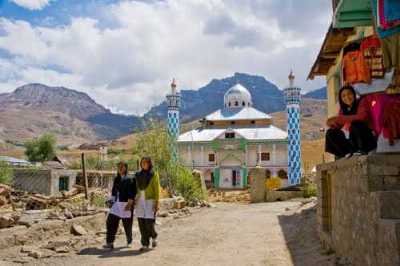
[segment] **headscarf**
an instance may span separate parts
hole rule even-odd
[[[342,114],[345,115],[353,115],[357,114],[357,111],[359,103],[359,99],[357,99],[357,96],[355,91],[353,87],[351,86],[343,86],[339,91],[339,96],[338,98],[341,111]],[[354,97],[354,101],[352,105],[353,106],[349,106],[343,102],[341,95],[344,90],[348,90],[351,91]]]
[[[149,168],[148,170],[144,170],[143,168],[138,172],[135,175],[138,189],[141,190],[145,190],[149,184],[151,180],[154,175],[152,161],[150,157],[143,157],[140,162],[140,167],[141,167],[143,162],[146,161],[149,163]]]
[[[116,165],[118,166],[117,173],[117,178],[121,178],[128,175],[128,164],[125,162],[121,161]],[[122,176],[121,175],[119,172],[119,167],[121,164],[124,165],[124,166],[126,170],[125,174],[126,175]]]

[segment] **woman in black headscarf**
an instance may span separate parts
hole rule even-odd
[[[339,158],[356,154],[366,154],[376,148],[377,142],[372,130],[366,121],[357,121],[347,124],[342,124],[338,123],[339,120],[335,117],[328,119],[327,124],[329,127],[326,134],[326,139],[325,150]],[[357,99],[356,92],[352,86],[345,86],[340,89],[338,98],[340,107],[339,116],[345,116],[356,115],[359,105],[360,99]]]
[[[124,162],[118,162],[118,171],[117,176],[114,180],[112,189],[111,196],[107,202],[107,204],[110,208],[106,224],[107,230],[106,239],[106,243],[105,248],[113,249],[114,248],[113,244],[115,239],[115,236],[118,230],[120,220],[121,220],[126,234],[127,246],[130,247],[132,243],[132,234],[133,214],[133,210],[134,202],[136,195],[136,183],[133,177],[128,175],[128,165]]]
[[[141,235],[141,242],[142,246],[141,251],[145,251],[149,249],[150,243],[150,238],[152,241],[152,246],[154,249],[157,245],[157,233],[155,230],[155,220],[156,214],[159,208],[160,188],[159,176],[158,173],[153,171],[153,165],[150,157],[145,157],[141,159],[140,166],[141,170],[135,174],[136,183],[138,192],[136,199],[135,214],[138,218],[138,222]]]

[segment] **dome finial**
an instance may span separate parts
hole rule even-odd
[[[173,95],[174,94],[176,93],[176,88],[177,86],[175,78],[174,77],[171,83],[171,87]]]
[[[295,77],[293,73],[293,72],[292,68],[288,77],[289,81],[290,88],[291,87],[293,86]]]

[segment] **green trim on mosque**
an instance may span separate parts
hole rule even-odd
[[[240,139],[240,145],[239,143],[240,147],[240,150],[245,151],[246,149],[247,143],[248,145],[248,140],[244,139]]]
[[[222,160],[221,158],[220,163],[224,161],[225,160],[230,157],[235,159],[237,160],[242,164],[243,164],[242,159],[241,159],[234,154],[235,153],[229,152],[229,153],[225,155],[227,156],[222,157]]]
[[[245,187],[247,186],[248,182],[248,168],[246,167],[242,167],[242,186]]]
[[[214,187],[218,188],[220,183],[220,169],[221,168],[217,167],[216,168],[215,167],[213,171],[214,181]]]

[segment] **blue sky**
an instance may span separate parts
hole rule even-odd
[[[178,0],[150,1],[116,0],[0,0],[0,93],[14,90],[18,86],[32,82],[39,82],[54,86],[64,86],[86,92],[103,105],[122,112],[140,114],[161,101],[167,92],[170,79],[176,76],[179,88],[198,88],[214,78],[221,78],[240,72],[262,75],[282,88],[287,85],[287,74],[292,67],[295,71],[297,84],[307,90],[318,88],[324,85],[324,80],[306,81],[306,76],[318,52],[331,18],[330,0]]]

